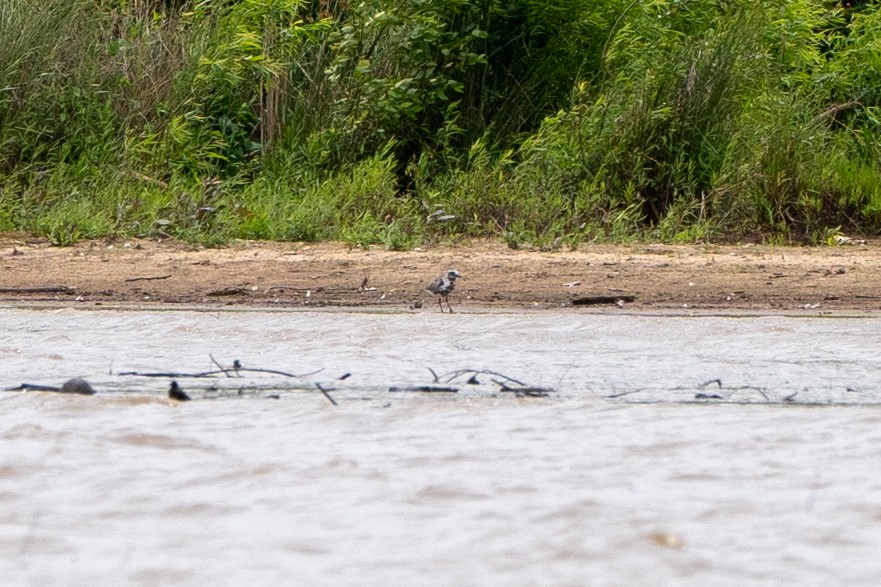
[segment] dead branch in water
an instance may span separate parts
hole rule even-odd
[[[698,385],[698,388],[702,389],[713,384],[717,385],[718,389],[730,390],[730,393],[723,397],[718,394],[699,393],[695,395],[695,399],[723,399],[727,400],[739,391],[754,391],[759,393],[766,401],[770,401],[770,399],[763,389],[755,386],[742,386],[730,388],[723,385],[720,378],[716,378],[704,382]]]
[[[126,371],[118,373],[119,376],[158,377],[181,378],[207,378],[216,376],[222,374],[229,378],[234,377],[230,373],[230,369],[224,367],[209,353],[210,360],[220,369],[208,371],[192,373],[170,372],[148,372]],[[240,362],[237,358],[233,363],[233,370],[236,375],[240,377],[242,372],[263,373],[278,375],[291,378],[300,378],[317,374],[324,370],[324,367],[311,372],[300,374],[296,374],[274,369],[260,368],[252,368],[242,367]]]
[[[512,392],[518,397],[548,397],[550,393],[554,392],[556,390],[549,388],[537,387],[533,386],[511,387],[504,382],[499,380],[493,379],[493,383],[500,385],[500,392]]]
[[[119,376],[160,377],[199,378],[205,378],[217,376],[222,373],[226,374],[227,370],[214,370],[205,372],[193,373],[167,372],[145,372],[127,371],[118,373]],[[294,374],[272,369],[254,368],[240,368],[237,372],[253,372],[274,374],[292,378],[300,378],[317,374],[324,370],[324,367],[311,372],[300,374]]]
[[[550,388],[531,386],[524,382],[499,372],[487,369],[462,369],[439,375],[430,367],[428,368],[434,379],[434,383],[449,383],[458,378],[465,376],[470,376],[465,383],[471,385],[480,385],[477,375],[486,375],[500,379],[490,379],[500,387],[500,391],[513,393],[518,397],[546,397],[555,390]],[[430,390],[445,390],[444,387]],[[454,388],[449,388],[450,391],[459,391]]]
[[[625,396],[638,393],[645,391],[645,389],[637,389],[623,392],[615,393],[610,395],[604,396],[606,400],[607,399],[614,399]]]
[[[316,382],[315,385],[330,402],[332,404],[337,407],[338,403],[331,397],[329,393],[333,389],[326,389],[322,387],[320,383]]]
[[[221,371],[212,371],[197,373],[164,372],[146,372],[124,371],[117,374],[119,376],[131,376],[157,378],[203,378],[212,377],[223,372]]]
[[[750,391],[758,393],[766,402],[773,403],[763,388],[748,385],[735,387],[727,387],[723,385],[719,377],[702,382],[695,387],[689,386],[681,386],[673,388],[664,389],[663,392],[693,392],[715,385],[720,391],[716,393],[705,391],[698,391],[688,403],[707,403],[707,400],[716,400],[726,403],[739,403],[750,404],[758,402],[746,401],[739,402],[731,399],[736,394],[743,391]],[[641,388],[604,395],[602,399],[615,399],[634,394],[653,391],[649,388]],[[635,402],[624,402],[627,403],[684,403],[680,400],[640,400]]]
[[[621,402],[630,405],[658,405],[662,404],[681,405],[697,405],[756,406],[785,407],[853,407],[857,408],[876,407],[881,407],[881,402],[838,402],[834,400],[818,401],[795,401],[796,392],[776,401],[763,402],[744,400],[734,400],[726,398],[710,402],[705,399],[682,399],[678,400],[662,399],[656,399],[634,400]]]
[[[509,382],[522,386],[527,386],[527,384],[504,374],[494,371],[485,369],[481,370],[471,369],[463,369],[437,376],[433,370],[430,367],[429,369],[435,377],[435,382],[442,383],[448,383],[463,375],[470,375],[475,376],[481,374],[489,375],[499,377]]]
[[[388,392],[410,392],[433,393],[458,393],[458,388],[445,386],[423,385],[416,385],[418,386],[389,387]]]
[[[300,378],[317,374],[323,371],[325,368],[321,368],[314,371],[301,374],[294,374],[272,369],[256,368],[247,368],[243,367],[236,370],[239,372],[253,372],[274,374],[294,378]]]
[[[755,391],[759,393],[766,401],[770,401],[769,397],[762,388],[757,387],[753,386],[742,386],[734,388],[728,388],[733,390],[729,397],[735,393],[739,391]]]

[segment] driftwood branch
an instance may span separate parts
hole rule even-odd
[[[167,275],[153,276],[138,276],[127,278],[123,281],[128,282],[144,281],[155,280],[162,280],[170,278],[172,275],[168,273]]]

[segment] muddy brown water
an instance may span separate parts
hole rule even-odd
[[[881,385],[879,320],[875,317],[689,316],[568,312],[439,314],[435,313],[79,310],[0,308],[0,387],[25,382],[60,385],[67,377],[86,376],[99,391],[90,397],[34,392],[0,392],[0,576],[4,585],[237,585],[451,585],[876,584],[881,576]],[[209,353],[220,363],[312,374],[296,379],[254,372],[208,380],[177,378],[195,401],[174,404],[164,397],[170,379],[121,376],[121,371],[206,371],[215,368]],[[389,388],[435,384],[429,368],[439,375],[466,368],[491,370],[533,386],[554,388],[548,397],[522,397],[500,390],[499,375],[478,374],[479,386],[455,377],[456,393],[388,392]],[[335,407],[314,386],[329,388]],[[699,392],[723,398],[696,401]]]

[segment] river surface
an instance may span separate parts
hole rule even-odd
[[[58,385],[72,376],[85,376],[99,391],[93,396],[13,391],[0,393],[0,581],[4,585],[875,585],[881,580],[881,324],[878,317],[670,316],[555,311],[528,313],[379,313],[334,311],[96,310],[0,308],[0,388],[27,383]],[[194,401],[174,403],[165,396],[171,378],[125,374],[171,372]],[[213,379],[182,376],[219,369]],[[296,377],[247,369],[273,369]]]

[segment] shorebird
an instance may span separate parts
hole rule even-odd
[[[168,398],[179,401],[188,401],[192,399],[179,385],[176,381],[172,381],[168,393]]]
[[[437,295],[440,308],[443,313],[443,305],[442,301],[446,300],[449,311],[453,312],[449,302],[449,295],[454,291],[456,279],[463,277],[454,269],[449,269],[442,275],[433,280],[426,288],[426,290]]]

